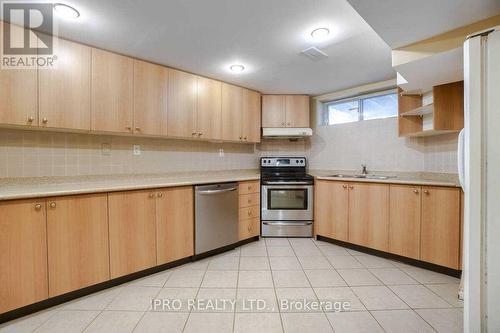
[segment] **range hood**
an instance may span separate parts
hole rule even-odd
[[[263,128],[263,138],[284,138],[286,139],[291,138],[299,138],[312,136],[313,132],[311,128]]]

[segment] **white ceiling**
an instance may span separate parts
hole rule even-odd
[[[475,22],[493,16],[500,14],[500,0],[385,0],[381,1],[371,0],[347,0],[371,26],[393,49],[413,43]]]
[[[319,94],[396,77],[392,69],[390,49],[345,0],[151,0],[147,1],[131,0],[69,0],[64,2],[72,5],[81,12],[81,18],[76,21],[59,20],[59,35],[77,41],[129,55],[251,88],[267,93]],[[318,46],[330,57],[315,63],[299,52],[314,44],[307,38],[313,28],[325,25],[332,28],[334,38]],[[239,76],[227,71],[228,64],[241,62],[249,69]]]

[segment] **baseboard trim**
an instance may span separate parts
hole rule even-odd
[[[318,235],[317,234],[316,239],[351,249],[380,257],[399,261],[409,265],[429,270],[454,277],[459,278],[461,277],[462,271],[418,260],[385,252],[362,246],[326,237]]]
[[[113,287],[169,269],[215,255],[234,249],[239,246],[259,240],[258,236],[252,238],[240,241],[234,244],[201,254],[181,259],[127,275],[109,280],[101,283],[73,291],[35,303],[0,314],[0,324],[32,314],[64,303],[97,292]]]

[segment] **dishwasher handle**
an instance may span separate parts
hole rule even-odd
[[[234,191],[238,189],[238,187],[234,187],[232,188],[216,190],[199,190],[195,193],[202,195],[215,195],[230,192]]]

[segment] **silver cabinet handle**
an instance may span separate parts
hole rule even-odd
[[[52,202],[48,205],[52,208],[55,208],[56,207],[56,203],[54,202]]]
[[[45,125],[48,121],[48,119],[47,118],[43,118],[42,121]]]
[[[30,122],[30,123],[34,121],[34,117],[33,116],[29,116],[28,118],[28,122]]]
[[[157,194],[157,197],[162,198],[163,196],[163,192],[162,194],[161,192]]]
[[[42,206],[42,205],[38,203],[36,204],[35,205],[35,210],[41,210]]]
[[[417,193],[418,195],[419,191],[418,189],[414,189],[413,191],[416,195]]]
[[[264,225],[268,225],[289,226],[301,226],[312,225],[313,222],[309,222],[311,221],[307,222],[263,222]]]
[[[198,191],[195,193],[202,195],[214,195],[218,194],[225,193],[237,190],[239,188],[235,187],[233,188],[218,190],[212,190]]]

